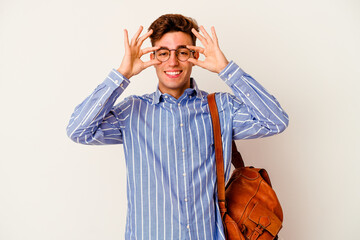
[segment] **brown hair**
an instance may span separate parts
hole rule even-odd
[[[174,32],[178,31],[183,32],[190,35],[191,38],[194,45],[195,45],[196,41],[196,37],[191,31],[192,27],[193,28],[199,32],[199,28],[197,24],[196,20],[189,17],[186,17],[180,14],[166,14],[161,16],[153,22],[150,26],[148,30],[152,29],[153,31],[152,35],[150,37],[151,42],[152,46],[154,46],[156,41],[160,40],[164,34],[168,33],[169,32]]]

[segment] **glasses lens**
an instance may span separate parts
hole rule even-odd
[[[183,61],[185,61],[189,59],[190,55],[190,50],[186,48],[180,48],[176,50],[176,53],[178,60]]]
[[[159,49],[161,50],[157,50],[155,53],[156,58],[160,61],[163,62],[168,60],[170,55],[170,51],[167,49]]]

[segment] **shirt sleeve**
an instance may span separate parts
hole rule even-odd
[[[228,97],[228,99],[232,114],[233,135],[233,139],[237,140],[239,139],[256,138],[270,136],[284,131],[288,125],[289,121],[288,115],[286,113],[281,107],[275,97],[268,93],[267,90],[254,79],[246,73],[235,63],[232,60],[228,65],[219,75],[227,84],[232,90],[235,96]]]
[[[117,99],[122,93],[128,85],[131,82],[116,70],[113,68],[104,81],[95,89],[91,95],[86,98],[83,102],[76,107],[70,119],[67,129],[67,135],[74,141],[78,143],[95,145],[108,144],[119,144],[123,142],[120,124],[119,113],[122,110],[114,107],[114,104]]]

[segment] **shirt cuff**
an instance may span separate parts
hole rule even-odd
[[[119,87],[123,89],[124,89],[129,85],[130,81],[115,69],[112,69],[112,70],[108,75],[104,81],[104,83],[108,86],[113,89],[115,89]]]
[[[218,74],[221,79],[231,87],[236,81],[236,79],[238,79],[246,73],[235,63],[236,62],[230,61],[228,65]]]

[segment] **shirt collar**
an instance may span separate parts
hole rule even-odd
[[[199,89],[197,85],[195,80],[192,78],[190,78],[190,88],[186,89],[183,94],[180,98],[181,98],[185,95],[189,96],[193,96],[197,98],[201,98],[203,97],[202,93]],[[163,98],[170,95],[162,93],[161,92],[157,86],[157,89],[153,94],[152,104],[158,104],[161,100]]]

